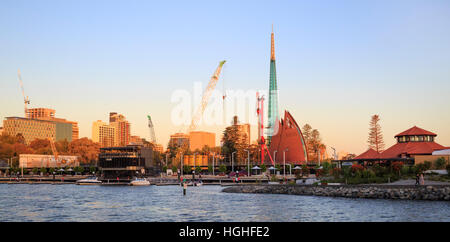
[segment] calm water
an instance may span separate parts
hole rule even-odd
[[[178,186],[116,187],[96,186],[58,185],[0,184],[0,221],[219,221],[373,221],[450,221],[450,202],[378,200],[285,195],[259,194],[239,194],[221,193],[222,187],[218,186],[189,187],[186,196],[182,196],[182,188]]]

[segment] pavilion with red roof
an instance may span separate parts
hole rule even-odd
[[[392,160],[411,159],[418,155],[431,155],[433,151],[446,149],[447,148],[435,142],[434,140],[437,134],[431,132],[420,128],[415,126],[398,134],[394,137],[397,139],[397,143],[384,151],[379,153],[372,149],[370,149],[351,160],[359,160],[357,161],[366,160]]]

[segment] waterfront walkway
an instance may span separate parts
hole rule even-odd
[[[415,185],[416,181],[413,179],[409,179],[407,180],[401,180],[390,183],[379,184],[382,185]],[[425,186],[430,185],[450,185],[450,182],[433,181],[429,180],[425,180]]]

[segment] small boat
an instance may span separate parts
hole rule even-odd
[[[150,183],[147,179],[143,178],[135,178],[134,180],[130,182],[130,185],[135,186],[146,186],[150,185]]]
[[[186,185],[191,186],[201,186],[204,184],[200,181],[196,181],[192,182],[193,181],[190,182]]]
[[[84,179],[78,180],[76,182],[77,185],[98,185],[102,183],[103,182],[99,181],[97,177],[93,176],[94,177],[88,177]]]

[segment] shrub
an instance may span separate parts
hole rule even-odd
[[[301,172],[302,170],[302,175],[305,175],[306,176],[310,174],[309,167],[308,169],[307,165],[302,165],[302,169]]]
[[[184,173],[187,174],[191,173],[192,171],[192,170],[191,166],[187,165],[184,165],[183,168]]]
[[[198,174],[200,174],[202,172],[202,168],[199,166],[198,165],[195,169],[195,173]]]
[[[322,169],[317,169],[316,172],[316,177],[320,177],[324,176],[324,170]]]
[[[208,165],[208,172],[211,173],[213,172],[213,168],[212,165]]]
[[[38,168],[36,167],[32,169],[33,175],[36,175],[38,172]]]
[[[446,161],[445,158],[441,157],[439,157],[439,158],[435,160],[434,165],[436,169],[444,169],[446,165]]]
[[[41,171],[43,175],[44,174],[47,172],[47,169],[43,167],[40,169],[40,173]]]
[[[278,182],[279,181],[277,177],[275,176],[277,175],[272,175],[270,179],[270,181],[274,182]]]
[[[420,164],[415,165],[416,169],[416,173],[420,173],[426,170],[427,170],[425,165],[424,163],[420,163]]]
[[[364,167],[361,165],[357,164],[353,164],[351,167],[352,172],[357,173],[355,172],[362,171],[364,170]]]
[[[322,164],[323,170],[323,175],[328,175],[330,171],[332,168],[331,169],[331,164],[329,162],[325,162]]]
[[[429,170],[432,166],[432,162],[428,161],[426,161],[424,162],[425,170]]]
[[[395,161],[397,162],[393,162],[391,165],[392,169],[396,172],[400,171],[401,170],[403,166],[403,162],[399,161]]]
[[[267,168],[265,164],[262,164],[260,168],[261,168],[261,172],[266,172]]]
[[[340,168],[333,168],[332,172],[332,176],[333,175],[335,179],[339,179],[341,172],[342,172]]]
[[[163,166],[162,170],[164,171],[162,172],[167,172],[167,166]]]
[[[222,165],[219,166],[219,171],[223,173],[225,173],[227,170],[226,166],[222,164]]]
[[[173,173],[177,173],[178,172],[178,168],[176,166],[172,166],[172,171]]]
[[[406,166],[402,166],[401,170],[401,174],[403,175],[410,174],[410,167]]]
[[[362,173],[362,177],[365,178],[371,178],[376,177],[375,172],[374,172],[371,170],[364,170]]]

